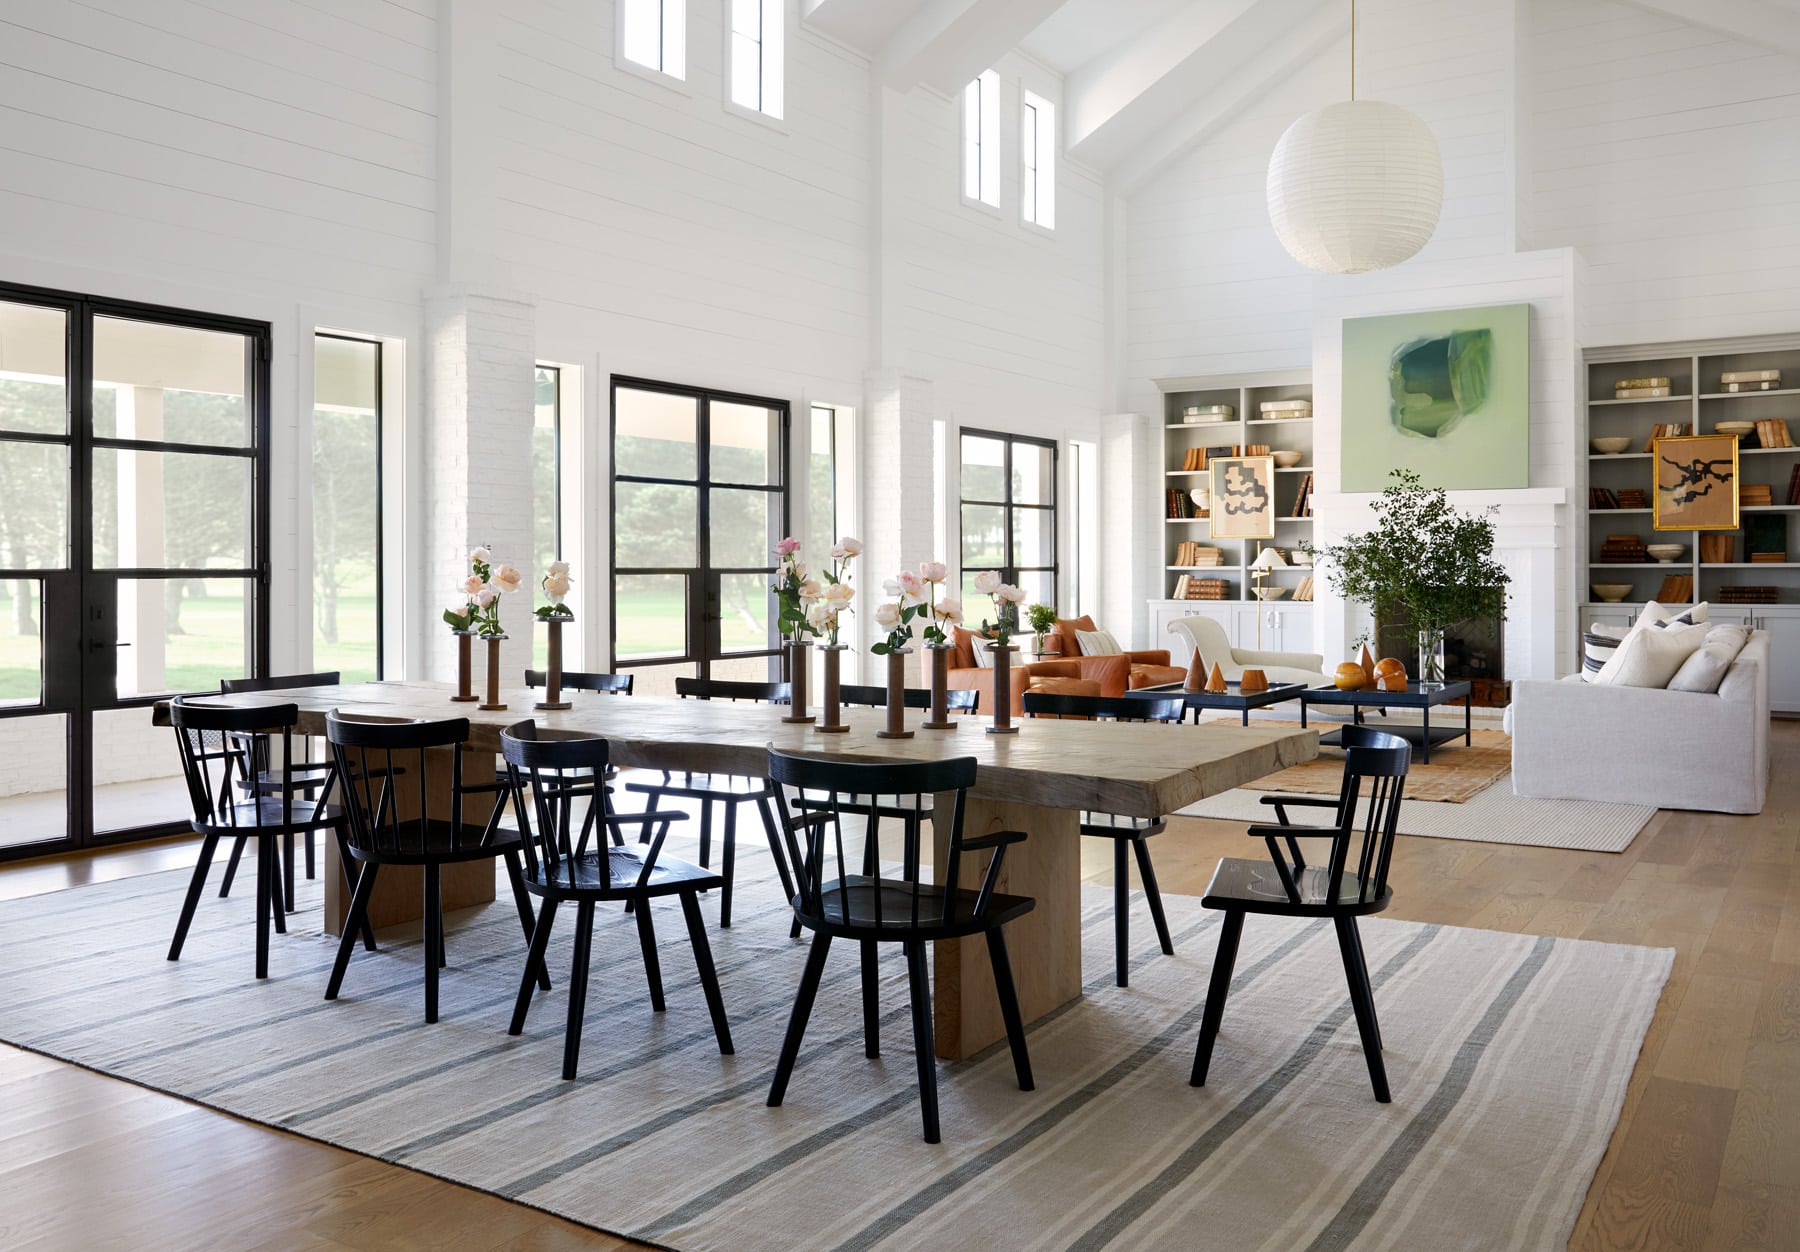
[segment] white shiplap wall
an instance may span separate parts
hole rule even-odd
[[[1611,0],[1533,0],[1533,230],[1541,246],[1576,246],[1589,261],[1589,343],[1597,345],[1788,332],[1800,326],[1800,176],[1800,59]]]

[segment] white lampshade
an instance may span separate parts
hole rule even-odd
[[[1290,568],[1289,564],[1277,548],[1263,548],[1256,559],[1249,568],[1253,570],[1267,571]]]
[[[1290,126],[1275,146],[1268,169],[1266,192],[1271,223],[1284,248],[1300,263],[1324,273],[1353,274],[1391,267],[1415,255],[1431,237],[1440,216],[1443,188],[1442,161],[1436,140],[1423,120],[1397,105],[1381,101],[1355,100],[1331,104],[1303,115]]]

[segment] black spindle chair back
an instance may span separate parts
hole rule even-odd
[[[840,689],[840,704],[859,707],[886,708],[887,688],[879,685],[842,685]],[[978,710],[979,691],[973,689],[951,689],[946,692],[946,711],[973,714]],[[905,688],[904,693],[904,708],[920,710],[930,709],[930,690],[922,688]]]
[[[734,702],[757,702],[775,704],[785,704],[791,700],[791,685],[786,682],[766,682],[688,678],[676,678],[676,693],[682,699],[719,700]]]
[[[1404,787],[1410,763],[1411,745],[1400,737],[1362,727],[1345,727],[1345,768],[1336,807],[1335,827],[1325,865],[1311,870],[1294,837],[1269,830],[1264,837],[1284,890],[1293,904],[1375,906],[1388,897],[1388,877]],[[1274,797],[1270,801],[1283,811],[1285,797]],[[1281,853],[1285,843],[1292,862]]]
[[[587,855],[596,828],[603,824],[613,828],[617,844],[617,821],[605,799],[605,785],[597,783],[608,766],[609,746],[604,738],[539,739],[535,723],[527,719],[502,732],[502,755],[508,770],[508,784],[523,839],[524,858],[529,875],[557,876],[573,860]],[[634,853],[643,862],[634,884],[614,880],[614,857],[595,855],[603,889],[648,884],[669,827],[665,820]]]
[[[170,701],[170,720],[178,736],[184,775],[196,826],[248,827],[247,833],[259,833],[266,825],[281,834],[294,829],[295,806],[291,780],[291,750],[293,731],[298,722],[298,707],[292,704],[239,708],[191,704],[188,697],[176,697]],[[289,783],[273,803],[237,803],[236,793],[245,776],[269,755],[269,746],[277,740],[281,749],[281,777]],[[299,812],[309,821],[312,807],[303,803]]]
[[[566,690],[580,690],[603,694],[620,695],[632,695],[634,690],[635,674],[567,671],[563,671],[560,677],[560,686]],[[525,683],[528,688],[542,688],[548,685],[547,671],[527,669],[525,673]]]
[[[1107,697],[1026,691],[1021,698],[1023,710],[1028,716],[1104,720],[1123,722],[1180,722],[1185,714],[1185,701],[1180,695],[1161,697],[1139,696]]]
[[[363,721],[346,718],[334,710],[327,715],[327,735],[344,792],[350,846],[376,858],[471,854],[492,844],[505,806],[496,802],[481,821],[469,822],[466,800],[471,794],[497,792],[500,785],[466,786],[463,777],[464,744],[470,734],[469,720],[460,718],[426,722]],[[440,780],[446,768],[432,757],[431,749],[449,749],[448,815],[432,816],[430,802],[434,782]]]

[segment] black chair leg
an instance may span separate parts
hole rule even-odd
[[[345,973],[360,930],[367,927],[367,907],[378,874],[379,864],[365,863],[357,874],[350,912],[346,921],[325,996],[326,1000],[335,1000],[338,996]]]
[[[798,1054],[822,974],[831,939],[827,933],[815,932],[782,1047],[767,1103],[769,1107],[780,1107]]]
[[[316,876],[316,865],[315,832],[309,830],[304,836],[304,871],[306,879],[313,880]]]
[[[267,979],[270,940],[271,910],[279,911],[279,900],[275,898],[280,890],[276,850],[276,839],[272,836],[258,836],[257,870],[256,975],[258,979]]]
[[[1219,946],[1216,954],[1203,1013],[1202,1023],[1190,1082],[1191,1086],[1204,1086],[1214,1045],[1229,991],[1243,924],[1243,912],[1236,910],[1226,910],[1221,926]]]
[[[290,912],[296,910],[296,852],[294,835],[290,833],[282,836],[283,893],[282,902],[284,910]]]
[[[865,1055],[870,1058],[879,1058],[879,1035],[878,946],[875,940],[862,940],[860,946],[861,978],[865,1043]]]
[[[334,832],[338,843],[341,867],[346,887],[354,901],[359,873],[357,861],[352,857],[345,831],[341,828]],[[377,951],[373,927],[364,913],[358,926],[366,951]],[[350,927],[351,919],[346,918],[346,929]]]
[[[996,927],[986,932],[997,992],[1020,1090],[1035,1090],[1023,1024],[1009,958],[1001,928]]]
[[[441,914],[441,874],[439,865],[427,863],[424,867],[423,909],[424,913],[425,1011],[425,1021],[429,1024],[437,1022],[439,1014],[439,975],[441,956],[441,932],[438,925]]]
[[[580,900],[577,905],[577,920],[569,992],[569,1001],[562,1074],[563,1080],[574,1080],[577,1071],[588,981],[595,907],[592,900]]]
[[[903,942],[908,968],[924,1141],[928,1143],[940,1143],[934,1036],[924,941]]]
[[[513,1014],[508,1030],[509,1035],[516,1036],[522,1034],[535,982],[534,971],[542,967],[551,935],[558,902],[555,897],[547,897],[539,910]]]
[[[710,868],[710,862],[712,838],[712,802],[708,800],[701,800],[700,808],[699,863],[704,868]]]
[[[770,799],[766,796],[761,796],[756,801],[772,855],[782,887],[784,900],[791,901],[795,893],[792,877],[785,852],[782,847]]]
[[[1140,838],[1133,841],[1133,846],[1148,904],[1163,953],[1173,956],[1174,950],[1157,882],[1152,865],[1146,840]]]
[[[725,805],[725,812],[721,874],[722,878],[720,920],[721,928],[729,928],[731,923],[731,909],[735,863],[737,802],[728,800]]]
[[[218,834],[207,834],[203,838],[198,859],[187,890],[167,959],[171,961],[179,960],[197,905],[198,900],[203,890],[219,838]]]
[[[1349,989],[1375,1097],[1378,1102],[1387,1103],[1391,1100],[1372,992],[1355,919],[1349,916],[1334,918]]]
[[[681,894],[682,905],[699,976],[722,1055],[734,1055],[734,1049],[724,1008],[716,969],[712,957],[696,892],[689,891]]]
[[[535,932],[535,920],[528,892],[525,887],[519,852],[510,850],[503,855],[516,906],[524,933],[529,943]],[[539,988],[546,991],[552,988],[545,963],[540,962],[536,971]]]
[[[1129,982],[1129,878],[1127,853],[1124,839],[1113,839],[1113,863],[1115,920],[1115,978],[1117,987],[1127,987]]]
[[[232,849],[219,892],[219,898],[228,898],[232,886],[247,842],[247,836],[239,836],[234,839]]]
[[[649,901],[647,897],[637,901],[636,918],[644,965],[653,1011],[658,1012],[665,1011],[665,997]]]

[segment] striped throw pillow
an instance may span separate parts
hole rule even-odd
[[[1629,628],[1612,626],[1597,622],[1591,623],[1583,638],[1583,681],[1591,681],[1613,656],[1622,641],[1629,632]]]

